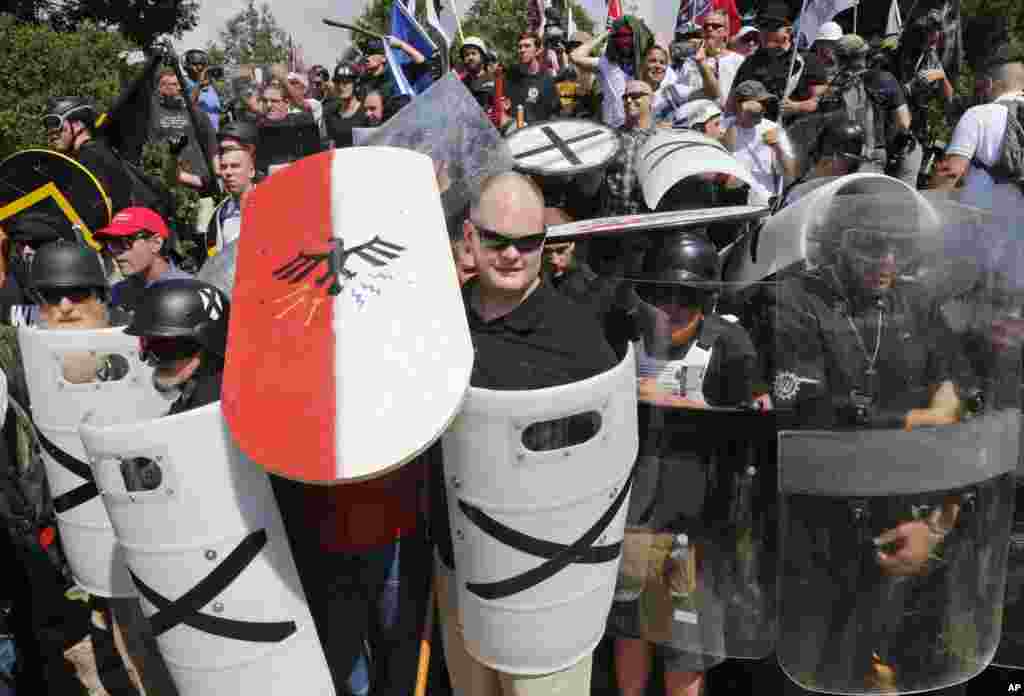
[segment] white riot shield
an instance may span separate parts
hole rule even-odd
[[[637,386],[640,420],[640,452],[636,466],[618,582],[609,621],[610,636],[641,639],[685,654],[693,669],[708,669],[728,657],[758,659],[772,653],[775,635],[775,561],[777,509],[774,418],[758,389],[762,378],[755,344],[771,334],[747,317],[709,311],[720,283],[701,286],[663,281],[628,281],[637,300]]]
[[[807,236],[814,246],[811,268],[779,284],[775,347],[771,364],[778,421],[781,537],[778,658],[785,673],[802,687],[829,693],[913,693],[957,685],[980,673],[994,657],[1003,624],[1009,534],[1013,515],[1014,475],[1020,451],[1020,338],[1007,340],[1006,327],[1019,322],[1020,292],[1013,292],[995,254],[1011,231],[981,227],[975,213],[946,203],[934,205],[941,224],[933,225],[914,197],[877,195],[834,200]]]
[[[656,210],[664,197],[675,185],[691,177],[702,174],[727,174],[747,184],[765,200],[774,193],[767,190],[754,179],[749,168],[744,165],[720,143],[696,131],[672,129],[659,131],[645,142],[639,153],[636,166],[638,179],[641,184],[646,205],[652,211]]]
[[[31,404],[32,416],[39,439],[65,553],[76,582],[90,593],[105,597],[127,597],[135,594],[105,508],[100,498],[78,434],[78,427],[85,414],[99,413],[112,422],[127,422],[154,417],[167,411],[169,404],[156,392],[151,382],[152,370],[139,360],[138,338],[124,335],[120,328],[96,330],[51,330],[20,328],[18,334]]]
[[[620,557],[630,486],[630,473],[638,450],[634,359],[631,351],[617,367],[593,378],[563,386],[531,391],[496,391],[471,389],[464,407],[443,439],[446,481],[454,549],[457,598],[467,650],[479,661],[500,671],[517,674],[547,674],[570,667],[591,652],[604,633]]]
[[[218,402],[186,413],[127,425],[104,426],[102,417],[82,423],[81,436],[125,558],[161,652],[181,696],[219,696],[223,694],[275,695],[293,691],[304,694],[334,695],[331,678],[304,595],[267,474],[242,454],[229,435]]]

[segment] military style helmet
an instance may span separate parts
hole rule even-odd
[[[716,289],[713,285],[720,280],[720,270],[717,252],[713,244],[702,230],[689,229],[665,234],[658,233],[652,234],[654,244],[646,254],[642,272],[637,277],[636,292],[645,301],[657,305],[667,302],[689,305],[703,305]]]
[[[351,64],[347,63],[342,63],[336,66],[332,80],[335,82],[348,81],[355,81],[358,76]]]
[[[487,50],[485,42],[480,38],[475,36],[467,37],[460,48],[460,56],[463,56],[466,48],[476,48],[481,54],[481,55],[486,62],[490,55]]]
[[[75,241],[74,236],[66,219],[57,217],[49,213],[30,210],[20,214],[9,220],[4,221],[4,227],[7,237],[15,243],[21,243],[37,249],[44,244],[61,239],[68,241]]]
[[[195,279],[175,279],[152,285],[144,291],[130,324],[125,330],[125,334],[145,337],[184,338],[193,340],[211,353],[221,357],[225,357],[229,317],[230,301],[224,293],[216,287]]]
[[[246,121],[232,121],[221,126],[217,134],[218,140],[231,139],[236,140],[245,145],[255,145],[258,143],[259,135],[258,127],[253,123]]]
[[[205,66],[209,64],[208,54],[204,51],[197,49],[190,49],[184,55],[184,63],[188,66]]]
[[[43,117],[44,128],[48,131],[60,130],[64,121],[69,119],[83,122],[90,130],[94,127],[97,117],[96,109],[89,100],[76,96],[64,96],[48,99],[46,106],[46,111]]]
[[[859,35],[851,33],[843,35],[836,43],[835,48],[835,53],[838,59],[843,60],[851,60],[866,57],[870,50],[868,43]]]
[[[107,279],[99,256],[89,247],[62,239],[43,245],[34,255],[30,273],[32,289],[63,288],[107,288]]]

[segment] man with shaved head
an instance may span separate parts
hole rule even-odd
[[[1007,46],[1002,50],[996,49],[985,63],[979,65],[976,71],[976,91],[991,102],[970,108],[961,118],[954,131],[944,159],[937,168],[932,183],[935,188],[950,190],[964,177],[964,187],[960,199],[965,204],[1009,215],[1021,210],[1024,205],[1024,195],[1019,187],[1000,170],[1004,144],[1008,128],[1024,106],[1024,63],[1015,55],[1011,56]],[[1013,145],[1019,148],[1020,138],[1013,138]],[[1018,152],[1010,159],[1018,161],[1022,153]]]
[[[477,276],[464,283],[463,295],[475,352],[471,386],[496,390],[534,390],[583,380],[611,369],[617,361],[595,318],[543,281],[540,273],[546,232],[543,194],[531,179],[516,173],[505,173],[486,180],[463,225],[465,243],[475,262]],[[566,669],[547,675],[528,676],[503,673],[478,662],[464,647],[454,582],[454,562],[442,467],[435,467],[432,478],[432,535],[437,544],[437,598],[442,618],[445,653],[454,693],[463,696],[545,696],[549,694],[589,696],[591,659],[589,655]]]

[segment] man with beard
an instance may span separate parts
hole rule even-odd
[[[460,54],[463,65],[463,71],[459,78],[477,100],[485,111],[491,108],[490,100],[493,96],[494,79],[486,70],[488,59],[486,45],[482,39],[471,35],[463,43],[460,49]]]
[[[167,255],[170,231],[161,216],[148,208],[127,208],[114,216],[110,225],[96,232],[95,238],[113,258],[125,279],[112,287],[111,305],[129,312],[134,311],[144,290],[152,285],[173,279],[189,279],[190,275],[176,267]]]
[[[172,415],[195,409],[220,400],[229,318],[230,302],[226,295],[214,286],[191,278],[177,278],[151,286],[143,292],[131,322],[125,330],[125,334],[139,336],[143,359],[156,369],[153,374],[153,385],[167,397],[176,397],[168,413]]]
[[[115,213],[131,205],[132,184],[120,159],[104,141],[94,138],[97,115],[93,106],[89,101],[77,96],[65,96],[50,99],[47,104],[43,122],[50,148],[75,159],[88,169],[98,180],[111,200],[112,209]]]
[[[654,39],[652,34],[642,19],[628,14],[613,23],[607,34],[600,35],[577,47],[570,55],[571,61],[581,70],[597,73],[603,100],[602,107],[602,122],[613,128],[623,125],[626,119],[622,101],[628,81],[642,79],[642,68],[641,63]],[[604,39],[609,39],[605,53],[600,59],[591,57],[591,53]]]
[[[542,68],[543,49],[540,37],[533,33],[526,32],[519,35],[517,46],[519,64],[508,70],[506,78],[506,93],[511,103],[513,113],[517,113],[522,106],[526,123],[534,123],[546,121],[558,116],[561,110],[561,102],[552,76]]]

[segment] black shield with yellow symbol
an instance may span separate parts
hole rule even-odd
[[[110,199],[97,178],[85,167],[74,159],[53,151],[40,149],[29,149],[14,154],[0,162],[0,227],[10,222],[12,218],[29,211],[46,214],[68,225],[68,233],[78,226],[84,239],[92,248],[100,249],[93,234],[110,223],[112,212]]]

